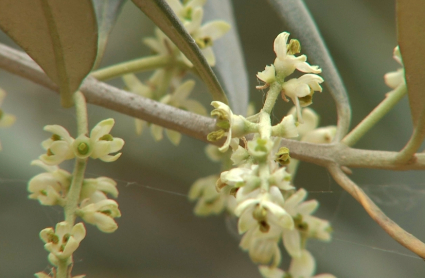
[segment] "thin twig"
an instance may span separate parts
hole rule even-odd
[[[387,97],[377,106],[373,110],[370,114],[366,117],[347,135],[343,138],[342,143],[343,143],[349,146],[352,146],[360,139],[377,123],[390,111],[391,111],[394,106],[406,95],[407,91],[406,85],[402,84],[393,91],[387,94]]]
[[[425,138],[425,109],[423,109],[418,119],[411,137],[408,142],[405,146],[398,154],[396,158],[397,163],[404,164],[411,160],[422,144]]]
[[[349,193],[361,204],[372,219],[376,222],[395,240],[408,249],[416,254],[423,259],[425,259],[425,244],[414,236],[403,229],[386,215],[367,195],[364,191],[360,188],[350,179],[344,174],[339,165],[333,163],[328,166],[329,171],[337,183],[345,190]]]
[[[208,142],[206,138],[209,133],[215,130],[215,120],[154,101],[128,92],[88,77],[83,83],[81,90],[89,103],[100,106],[174,130],[203,141]],[[401,170],[425,170],[425,154],[416,154],[416,159],[404,164],[396,163],[397,152],[353,149],[341,144],[314,144],[286,139],[282,139],[282,144],[291,149],[291,157],[326,167],[329,163],[334,162],[347,167]],[[0,68],[58,92],[58,87],[45,74],[37,64],[25,53],[0,44]],[[214,142],[219,146],[223,142]]]

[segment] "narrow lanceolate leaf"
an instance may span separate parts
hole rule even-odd
[[[35,60],[45,72],[60,88],[62,105],[69,108],[72,104],[72,94],[78,90],[82,81],[92,69],[97,53],[97,27],[94,9],[90,0],[80,0],[76,1],[62,0],[0,0],[0,28],[7,34]]]
[[[92,0],[96,15],[98,28],[98,51],[96,61],[94,68],[96,68],[100,63],[102,59],[105,50],[109,35],[113,28],[120,12],[126,0]]]
[[[397,21],[398,41],[404,66],[406,82],[409,100],[414,126],[416,126],[422,111],[425,109],[425,92],[424,88],[425,68],[425,1],[421,0],[397,0]]]
[[[206,84],[214,99],[215,100],[228,104],[227,98],[221,86],[211,68],[202,54],[199,48],[192,37],[187,32],[184,27],[174,13],[165,0],[131,0],[172,40],[172,41],[193,64],[199,75]]]
[[[218,75],[226,91],[232,109],[235,114],[239,114],[246,115],[249,98],[249,87],[248,76],[240,41],[234,16],[233,8],[230,0],[211,0],[213,1],[208,1],[204,7],[205,13],[205,21],[219,20],[223,20],[232,26],[230,30],[226,35],[214,42],[213,47],[214,52],[216,55],[216,63],[214,70]]]
[[[269,0],[270,3],[278,13],[280,17],[294,38],[298,39],[301,43],[303,53],[307,54],[310,64],[319,65],[322,70],[322,75],[325,79],[325,83],[336,104],[338,117],[337,130],[335,137],[335,141],[340,141],[348,131],[351,119],[351,110],[347,93],[342,80],[335,66],[324,42],[308,10],[302,0]]]

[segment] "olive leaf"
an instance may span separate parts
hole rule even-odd
[[[72,97],[73,93],[78,90],[82,81],[92,69],[97,53],[97,26],[94,10],[90,0],[71,1],[67,0],[45,0],[41,1],[27,0],[0,0],[0,28],[8,35],[34,59],[45,72],[60,88],[62,106],[69,107],[73,104]]]
[[[232,109],[235,114],[240,114],[245,115],[247,112],[249,97],[249,88],[248,75],[245,64],[243,52],[240,41],[234,16],[232,4],[230,0],[215,0],[211,1],[208,1],[204,7],[205,13],[205,20],[208,21],[220,19],[225,21],[232,26],[229,32],[213,44],[213,49],[216,54],[216,63],[214,69],[225,88]]]
[[[226,95],[223,90],[214,73],[192,37],[187,32],[184,27],[174,13],[165,0],[132,0],[134,4],[138,7],[163,31],[192,63],[202,80],[204,81],[213,97],[213,99],[228,104],[228,101]]]
[[[98,28],[98,51],[96,60],[94,68],[97,68],[102,60],[108,39],[109,36],[114,26],[124,4],[125,4],[126,0],[92,0],[96,15],[97,22]]]
[[[322,75],[325,79],[325,83],[336,104],[338,117],[337,132],[335,136],[335,140],[340,141],[348,131],[351,119],[351,109],[347,93],[342,80],[334,64],[325,44],[315,23],[307,8],[302,0],[268,0],[278,14],[290,33],[301,42],[302,47],[302,51],[308,55],[309,60],[313,64],[319,65],[322,69]]]
[[[425,107],[425,92],[424,88],[425,66],[425,56],[424,52],[425,40],[425,2],[422,0],[408,0],[410,1],[397,0],[397,25],[398,41],[402,58],[405,71],[406,84],[408,89],[408,94],[412,117],[414,126],[417,126],[420,116]]]

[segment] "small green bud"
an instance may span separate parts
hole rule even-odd
[[[275,161],[279,163],[281,165],[287,165],[291,162],[290,161],[289,149],[285,147],[281,147],[275,155]]]
[[[84,155],[86,155],[89,151],[89,146],[85,143],[83,142],[79,144],[77,148],[79,154]]]
[[[224,137],[226,131],[222,129],[216,131],[214,131],[208,134],[207,136],[207,140],[210,141],[217,141]]]

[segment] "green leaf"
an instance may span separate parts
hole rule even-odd
[[[67,0],[45,0],[41,1],[27,0],[0,0],[0,28],[7,34],[34,59],[50,78],[60,87],[61,99],[63,107],[69,107],[73,105],[72,97],[73,93],[78,90],[82,81],[92,69],[97,53],[97,25],[94,10],[90,0],[71,1]]]
[[[214,69],[226,90],[232,110],[236,114],[246,115],[249,98],[249,87],[248,76],[240,41],[234,16],[233,8],[230,0],[209,0],[204,7],[205,13],[205,21],[210,21],[219,19],[227,22],[232,26],[230,30],[226,35],[214,42],[213,47],[214,52],[216,55],[216,63]]]
[[[422,111],[425,109],[425,92],[424,88],[425,66],[425,56],[424,52],[425,40],[425,2],[422,0],[397,0],[397,21],[398,41],[405,71],[406,85],[407,85],[409,101],[414,125],[416,127]]]
[[[338,117],[337,132],[335,136],[335,140],[340,141],[348,131],[351,119],[351,110],[348,97],[346,90],[324,42],[316,25],[303,1],[299,0],[268,0],[276,11],[293,36],[300,41],[302,48],[302,52],[307,54],[310,64],[319,65],[322,69],[322,75],[325,79],[325,83],[336,104]]]
[[[203,81],[204,81],[213,97],[213,99],[228,104],[227,98],[223,90],[214,73],[202,54],[199,48],[192,37],[187,33],[184,27],[169,6],[165,0],[132,0],[134,4],[140,8],[173,42],[192,63]]]
[[[94,68],[97,68],[101,61],[104,53],[109,36],[116,22],[118,16],[126,0],[92,0],[96,15],[99,36],[98,37],[98,52]]]

